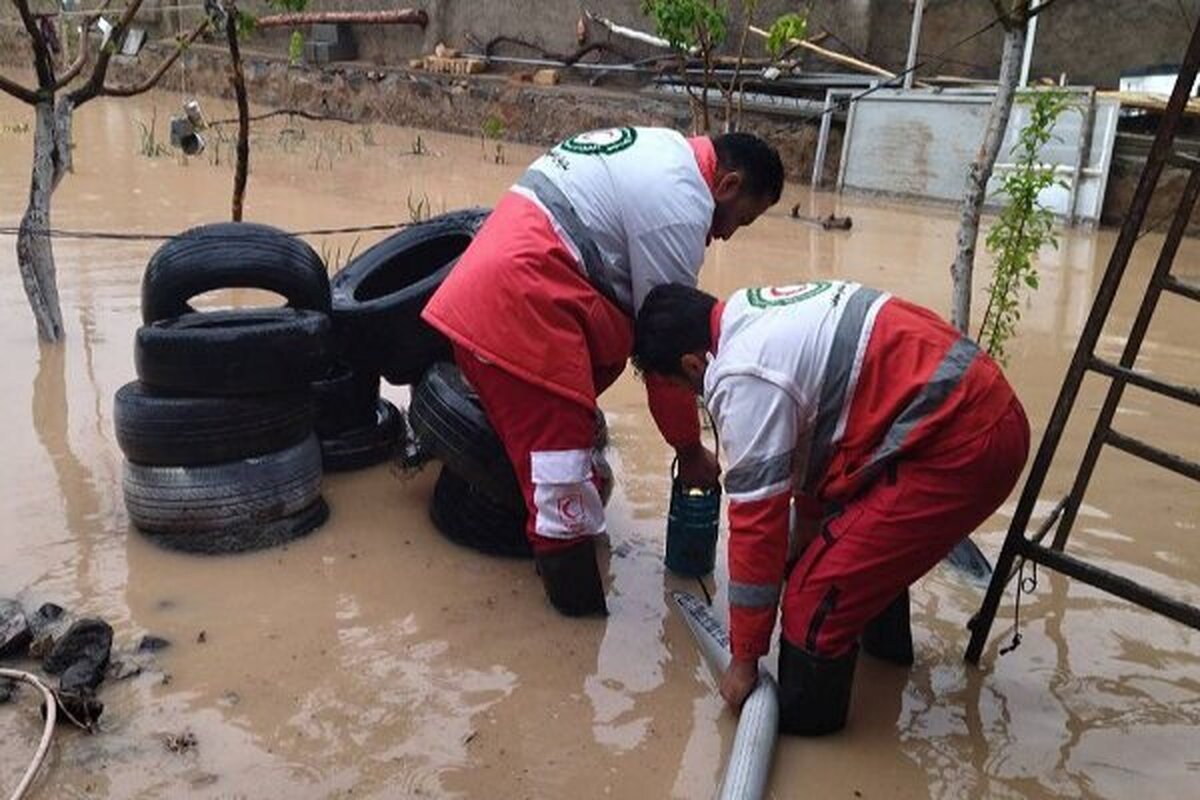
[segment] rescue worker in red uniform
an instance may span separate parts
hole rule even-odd
[[[727,239],[780,199],[784,172],[777,152],[758,137],[742,133],[688,139],[669,129],[626,127],[577,135],[557,145],[534,163],[503,198],[423,312],[423,318],[452,341],[457,366],[473,386],[516,471],[528,507],[528,537],[551,604],[567,615],[604,614],[607,609],[595,554],[594,537],[605,532],[604,512],[592,467],[596,398],[619,377],[632,350],[634,317],[648,291],[665,282],[695,285],[706,245],[714,238]],[[701,445],[694,396],[667,382],[648,382],[648,398],[657,426],[678,455],[681,479],[691,485],[714,485],[718,475],[716,456]]]
[[[1006,500],[1029,453],[1029,427],[1018,399],[993,360],[931,311],[854,282],[821,281],[784,287],[744,289],[724,302],[687,285],[664,285],[651,290],[638,315],[633,363],[648,378],[668,378],[701,394],[715,421],[727,462],[723,480],[728,495],[730,636],[733,662],[721,680],[721,694],[737,710],[758,681],[758,660],[768,652],[778,610],[783,607],[778,671],[782,730],[811,735],[835,732],[845,724],[860,639],[868,653],[900,663],[912,663],[907,589]]]

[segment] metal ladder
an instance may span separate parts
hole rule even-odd
[[[991,630],[1004,589],[1014,575],[1017,559],[1041,565],[1199,630],[1200,609],[1065,552],[1067,540],[1103,446],[1110,446],[1199,482],[1200,464],[1114,430],[1112,422],[1127,384],[1195,406],[1200,406],[1200,389],[1168,382],[1136,369],[1137,356],[1159,300],[1164,291],[1200,302],[1200,287],[1173,276],[1170,269],[1200,194],[1200,157],[1173,152],[1173,145],[1186,104],[1200,67],[1200,25],[1193,32],[1177,80],[1134,195],[1030,471],[981,608],[969,623],[972,633],[965,658],[977,664]],[[1118,364],[1098,357],[1095,350],[1143,224],[1151,198],[1166,163],[1189,169],[1189,176]],[[1111,383],[1071,489],[1031,537],[1027,536],[1030,519],[1083,382],[1089,372],[1107,377]],[[1041,544],[1057,522],[1057,527],[1050,547]]]

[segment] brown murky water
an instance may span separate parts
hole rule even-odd
[[[154,244],[62,240],[56,244],[68,339],[62,348],[39,348],[17,274],[11,237],[0,239],[0,441],[0,595],[52,601],[112,620],[121,643],[150,631],[173,640],[157,671],[103,687],[104,731],[93,737],[62,730],[33,795],[42,798],[103,797],[709,797],[735,729],[686,630],[668,608],[664,590],[689,585],[664,574],[661,562],[669,453],[652,429],[638,383],[628,375],[601,401],[610,418],[618,486],[611,508],[610,619],[568,622],[550,611],[530,564],[480,557],[444,542],[425,517],[434,470],[406,480],[385,466],[326,480],[333,519],[315,535],[281,550],[228,558],[201,558],[163,552],[129,529],[120,494],[120,457],[112,432],[112,393],[131,376],[141,269]],[[1200,774],[1200,635],[1095,591],[1045,573],[1021,608],[1024,645],[1008,656],[996,655],[1011,633],[1012,601],[1007,598],[981,672],[964,666],[965,624],[982,594],[940,567],[914,588],[917,665],[908,672],[861,660],[850,729],[824,741],[783,740],[771,778],[773,797],[1195,797]],[[427,195],[435,209],[493,202],[536,151],[505,144],[506,165],[486,160],[478,140],[422,132],[427,157],[412,156],[413,131],[309,124],[285,134],[283,123],[260,129],[249,192],[248,217],[295,230],[408,219],[408,204]],[[737,240],[711,248],[703,283],[720,293],[748,284],[846,275],[945,310],[955,222],[941,211],[863,203],[789,188],[782,204]],[[231,178],[227,148],[188,163],[139,155],[139,128],[156,104],[159,137],[178,98],[163,94],[136,103],[96,102],[76,118],[77,168],[56,194],[55,222],[59,227],[172,232],[227,216]],[[1103,457],[1072,543],[1077,551],[1192,602],[1200,602],[1200,498],[1189,482],[1112,451]],[[1114,237],[1073,233],[1042,261],[1043,286],[1026,312],[1009,371],[1040,434]],[[1151,330],[1142,364],[1176,380],[1200,383],[1194,317],[1180,299],[1167,297]],[[1196,421],[1186,408],[1131,389],[1118,420],[1128,432],[1200,457]],[[10,129],[27,118],[24,108],[0,98],[0,225],[18,221],[26,191],[30,135]],[[12,787],[36,741],[39,725],[28,693],[0,711],[0,787]],[[1118,354],[1159,240],[1147,236],[1103,348]],[[854,216],[852,233],[826,233],[787,219],[786,208],[796,201]],[[1077,457],[1100,397],[1090,383],[1064,448]],[[975,536],[987,552],[998,553],[1011,503]],[[312,241],[332,261],[344,260],[354,235]],[[163,746],[166,734],[193,731],[197,747],[175,754]],[[1062,493],[1072,474],[1068,457],[1048,483]],[[1200,256],[1200,242],[1188,241],[1178,261],[1184,269]]]

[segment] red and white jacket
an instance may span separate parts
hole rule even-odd
[[[977,346],[932,312],[853,282],[821,281],[790,286],[741,290],[713,310],[715,353],[705,375],[705,401],[715,420],[726,456],[725,487],[729,500],[730,641],[735,657],[750,659],[768,653],[788,557],[789,512],[793,495],[807,517],[847,503],[877,477],[889,463],[936,439],[936,447],[954,447],[970,438],[1005,409],[1013,396],[991,359],[980,356]]]
[[[464,255],[423,311],[423,318],[457,344],[525,380],[592,408],[598,394],[620,374],[632,350],[634,315],[652,286],[670,281],[695,286],[711,228],[716,157],[709,138],[688,139],[669,129],[628,127],[580,134],[565,141],[537,160],[498,204]],[[687,392],[660,380],[647,381],[651,411],[668,442],[677,447],[699,441],[699,428],[694,401]]]

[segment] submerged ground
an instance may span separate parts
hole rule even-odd
[[[444,542],[426,518],[435,469],[408,477],[387,466],[326,479],[332,518],[319,532],[284,549],[228,558],[191,557],[162,551],[129,529],[120,494],[121,457],[112,434],[112,395],[132,374],[141,271],[155,243],[59,240],[56,247],[68,339],[62,347],[39,347],[17,272],[12,238],[0,236],[0,595],[52,601],[112,620],[120,643],[151,631],[173,641],[155,671],[101,689],[108,708],[99,736],[61,730],[33,797],[78,797],[709,797],[735,729],[685,628],[669,609],[664,590],[695,586],[664,575],[661,561],[670,459],[645,410],[641,386],[629,373],[601,400],[610,420],[617,488],[610,510],[610,618],[569,622],[550,611],[530,563],[488,559]],[[1200,635],[1045,571],[1021,607],[1023,646],[1000,658],[996,649],[1011,638],[1012,597],[1007,597],[981,671],[964,666],[965,625],[982,592],[939,568],[913,590],[917,665],[906,672],[861,659],[850,726],[844,734],[818,741],[786,740],[779,746],[771,785],[774,797],[1033,797],[1180,798],[1194,794],[1200,770]],[[406,220],[426,198],[435,210],[493,202],[537,151],[495,143],[403,129],[278,121],[257,129],[246,218],[299,230]],[[702,282],[712,291],[833,276],[860,280],[945,311],[956,222],[942,210],[851,201],[790,186],[779,206],[732,242],[711,247]],[[77,116],[75,168],[54,199],[58,227],[170,233],[228,216],[231,148],[223,145],[188,163],[154,152],[180,99],[163,93],[136,102],[98,101]],[[1200,499],[1188,481],[1111,451],[1103,456],[1071,545],[1077,552],[1194,603],[1200,600]],[[1115,236],[1072,232],[1042,260],[1042,286],[1026,310],[1008,373],[1029,410],[1037,442]],[[1140,365],[1181,382],[1200,383],[1194,310],[1168,296],[1150,333]],[[1198,458],[1200,445],[1191,409],[1131,389],[1117,420],[1122,430]],[[31,144],[24,107],[0,97],[0,225],[15,225],[23,209]],[[30,692],[0,710],[0,787],[15,785],[41,730]],[[1161,239],[1144,237],[1102,349],[1118,354]],[[1089,382],[1048,488],[1046,507],[1066,489],[1103,386]],[[333,268],[384,233],[311,238]],[[852,215],[852,232],[823,232],[786,216],[797,201],[808,210]],[[997,554],[1013,501],[975,535],[985,552]],[[1176,269],[1195,276],[1200,243],[1186,241]],[[187,731],[197,744],[174,753],[163,741]],[[261,301],[244,291],[211,298],[220,304]]]

